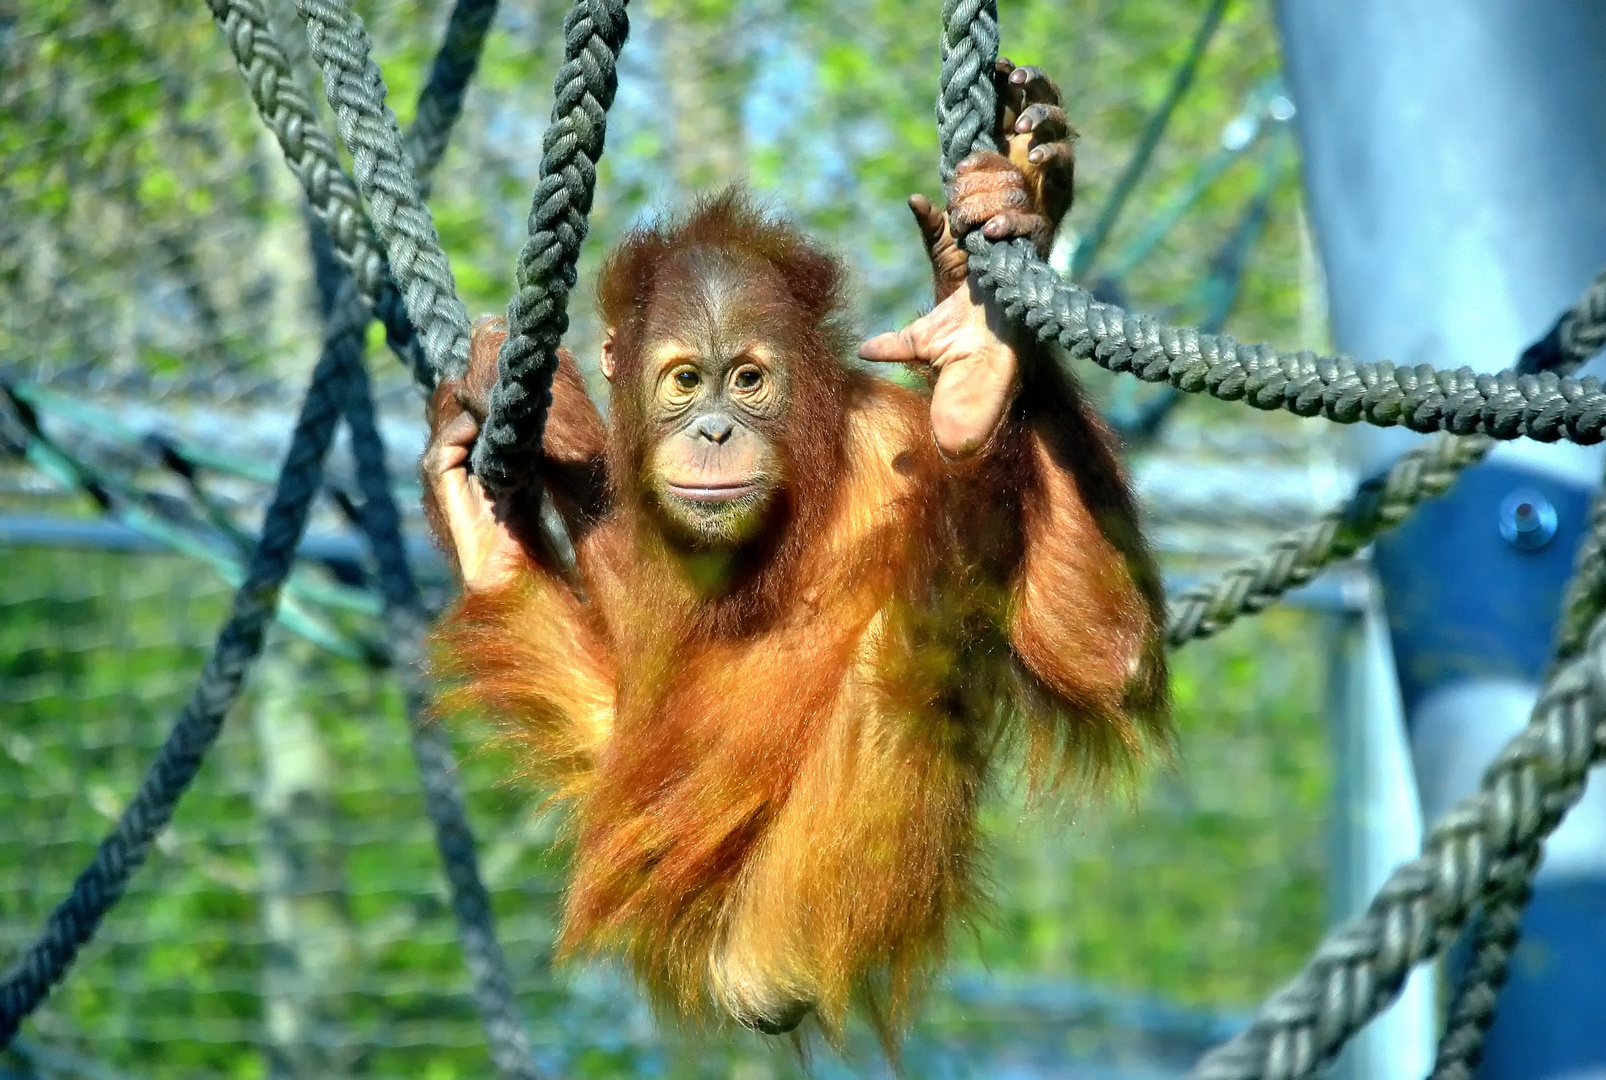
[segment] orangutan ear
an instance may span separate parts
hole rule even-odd
[[[602,343],[599,365],[602,375],[610,382],[614,379],[616,365],[614,349],[616,334],[616,329],[610,326],[606,330],[604,339]]]

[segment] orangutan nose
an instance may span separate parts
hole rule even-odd
[[[732,434],[734,427],[734,423],[729,417],[722,414],[712,414],[699,419],[695,431],[698,436],[709,440],[717,445],[722,445]]]

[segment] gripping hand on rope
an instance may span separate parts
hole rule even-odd
[[[937,307],[901,332],[881,335],[865,343],[859,354],[869,360],[926,364],[935,375],[931,409],[932,432],[943,453],[957,457],[985,444],[997,429],[1020,387],[1019,350],[1007,321],[968,278],[967,255],[960,242],[977,227],[992,240],[1027,238],[1045,255],[1059,223],[1073,202],[1074,135],[1059,104],[1059,91],[1040,70],[1000,59],[995,69],[1000,105],[994,137],[1005,152],[979,152],[962,162],[947,189],[948,207],[939,211],[921,194],[909,200],[933,268]]]
[[[939,211],[924,194],[911,195],[909,202],[932,262],[936,300],[942,302],[966,280],[969,256],[959,242],[978,226],[989,239],[997,241],[1023,237],[1032,241],[1040,256],[1047,257],[1057,226],[1073,203],[1076,134],[1066,118],[1057,86],[1037,67],[1014,65],[1009,59],[999,58],[994,73],[999,105],[993,137],[1000,151],[975,153],[960,163],[945,193],[949,206]]]
[[[487,316],[477,320],[472,330],[468,367],[462,379],[439,382],[429,404],[430,438],[420,464],[426,513],[433,535],[456,567],[466,591],[490,591],[512,580],[529,551],[542,551],[539,523],[528,501],[512,495],[494,500],[470,469],[469,459],[488,411],[490,394],[498,375],[498,352],[509,331],[501,317]],[[542,480],[572,519],[590,519],[600,512],[603,427],[571,353],[560,349],[551,407],[543,441]]]

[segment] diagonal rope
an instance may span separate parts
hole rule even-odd
[[[428,716],[429,696],[424,677],[424,640],[430,623],[406,554],[399,511],[393,493],[363,357],[360,338],[345,353],[349,377],[345,407],[362,499],[358,516],[377,565],[392,663],[400,678],[427,813],[434,827],[461,943],[496,1072],[505,1080],[537,1080],[538,1074],[523,1020],[516,1004],[504,952],[497,937],[490,897],[480,876],[473,837],[451,747],[445,731]],[[334,303],[355,298],[350,284]]]
[[[555,77],[552,120],[544,136],[539,178],[528,219],[528,237],[516,265],[516,292],[506,308],[508,334],[498,354],[498,379],[489,397],[489,410],[473,451],[472,466],[490,492],[505,492],[532,482],[540,454],[558,347],[568,327],[567,302],[577,279],[576,265],[594,195],[597,164],[604,150],[607,112],[617,92],[617,57],[628,35],[627,0],[576,0],[564,24],[565,58]]]
[[[1403,521],[1420,502],[1442,495],[1465,469],[1486,457],[1495,441],[1481,436],[1459,437],[1440,435],[1398,457],[1383,477],[1363,483],[1348,503],[1321,516],[1315,523],[1291,530],[1274,540],[1265,553],[1241,561],[1212,580],[1189,588],[1168,603],[1167,646],[1177,648],[1192,640],[1212,636],[1246,615],[1256,614],[1280,600],[1285,593],[1309,582],[1331,563],[1354,555],[1379,535]]]
[[[371,44],[362,22],[346,0],[297,0],[297,7],[305,21],[310,53],[322,70],[325,96],[334,112],[339,133],[353,160],[353,179],[368,205],[373,228],[380,240],[412,322],[422,336],[424,354],[437,379],[458,377],[466,369],[469,331],[468,318],[428,208],[422,201],[396,118],[385,103],[386,91],[382,76],[371,58]]]
[[[359,337],[349,341],[345,361],[352,378],[345,408],[363,501],[358,516],[378,567],[391,660],[400,677],[425,804],[446,875],[455,922],[493,1066],[502,1080],[536,1080],[539,1076],[496,928],[490,897],[481,878],[473,833],[456,773],[456,762],[446,733],[428,720],[428,695],[422,669],[428,618],[406,555],[399,510],[395,504]],[[442,157],[496,8],[496,0],[457,0],[405,142],[421,190]],[[363,299],[334,257],[327,233],[315,224],[312,230],[314,266],[326,312],[363,313]]]
[[[1581,796],[1588,768],[1606,758],[1606,685],[1601,677],[1606,657],[1606,621],[1596,621],[1584,653],[1559,667],[1544,687],[1528,727],[1511,741],[1486,771],[1481,788],[1437,821],[1424,839],[1423,854],[1395,869],[1362,916],[1329,935],[1302,972],[1261,1007],[1251,1027],[1205,1056],[1190,1074],[1195,1080],[1299,1080],[1316,1075],[1357,1031],[1396,999],[1411,968],[1442,953],[1488,888],[1509,879],[1509,861],[1525,859],[1552,831]]]
[[[1499,995],[1509,975],[1510,960],[1520,939],[1522,917],[1532,893],[1532,880],[1543,849],[1536,843],[1504,861],[1485,888],[1474,932],[1471,959],[1446,1013],[1446,1025],[1437,1047],[1429,1080],[1473,1080],[1483,1056],[1487,1035],[1497,1013]]]
[[[368,538],[378,568],[392,663],[399,673],[412,735],[414,755],[447,881],[457,930],[494,1067],[504,1080],[535,1080],[538,1076],[526,1030],[517,1006],[505,956],[497,936],[490,898],[481,878],[466,806],[455,776],[456,763],[446,734],[427,720],[427,692],[422,677],[423,642],[429,622],[405,553],[400,517],[389,482],[384,445],[376,424],[360,332],[330,346],[342,352],[342,362],[351,380],[345,408],[362,496],[359,523]],[[408,139],[415,174],[423,185],[440,160],[495,11],[495,0],[459,0],[453,11]],[[340,269],[327,233],[315,223],[312,230],[314,265],[326,314],[336,319],[357,318],[366,326],[366,303],[352,281]]]
[[[485,38],[497,11],[497,0],[458,0],[454,5],[424,88],[419,95],[414,118],[405,135],[404,145],[421,193],[427,195],[429,178],[444,155],[453,128],[461,112],[466,89],[477,70]]]
[[[1521,935],[1521,920],[1532,895],[1532,883],[1543,849],[1535,844],[1511,857],[1485,890],[1471,945],[1471,958],[1460,979],[1446,1013],[1446,1022],[1429,1080],[1472,1080],[1481,1062],[1487,1035],[1496,1017],[1499,995],[1508,977],[1511,959]],[[1564,597],[1553,666],[1575,658],[1585,646],[1589,629],[1606,608],[1606,492],[1604,488],[1593,500],[1589,529],[1575,557],[1575,570]],[[1568,335],[1569,349],[1579,350],[1591,347],[1588,332]],[[1524,359],[1545,355],[1537,345],[1526,353]],[[1565,317],[1556,324],[1559,329],[1569,322]],[[1546,339],[1561,337],[1555,330]]]
[[[1134,149],[1087,235],[1076,245],[1072,268],[1073,276],[1082,277],[1093,264],[1103,248],[1133,192],[1137,187],[1177,107],[1191,86],[1206,51],[1220,25],[1229,0],[1212,0],[1196,31],[1188,52],[1174,74],[1165,97],[1149,117]]]
[[[43,931],[0,982],[0,1050],[9,1044],[23,1019],[39,1006],[122,894],[201,765],[260,650],[306,525],[310,506],[321,486],[323,465],[345,396],[345,375],[327,349],[315,370],[242,585],[193,692],[137,791],[67,896],[50,915]],[[334,321],[326,331],[332,338],[348,331],[347,325]]]
[[[362,208],[361,198],[342,168],[333,142],[324,130],[298,82],[272,28],[262,0],[207,0],[208,6],[234,56],[261,119],[277,139],[288,165],[302,186],[313,212],[327,229],[339,264],[354,276],[361,294],[386,328],[388,345],[408,362],[417,381],[427,388],[433,387],[436,376],[415,333],[378,242]]]
[[[313,207],[334,237],[331,254],[352,274],[348,300],[334,306],[325,328],[325,342],[241,588],[193,693],[135,795],[65,900],[52,912],[42,933],[0,982],[0,1050],[9,1045],[23,1019],[39,1006],[122,894],[198,770],[261,647],[322,481],[323,463],[348,392],[352,355],[362,376],[360,351],[372,306],[384,319],[391,346],[406,360],[417,356],[416,341],[350,184],[298,87],[261,7],[252,0],[208,0],[265,120],[278,138]],[[455,10],[448,44],[459,52],[433,86],[450,88],[472,42],[476,24],[480,41],[490,16],[482,10],[460,21]],[[450,751],[420,754],[427,789],[450,779]],[[455,889],[460,883],[464,852],[472,871],[472,847],[443,835],[441,843]],[[486,1014],[495,1056],[501,1046],[528,1047],[520,1025],[512,1036],[497,1031],[497,1020]],[[435,122],[449,126],[458,110],[459,95],[433,112]],[[498,973],[470,956],[477,991]],[[440,828],[448,815],[434,813],[442,800],[425,797]],[[504,1076],[534,1075],[515,1063]],[[414,368],[426,382],[430,371],[414,362]],[[476,913],[457,904],[460,917]],[[463,0],[483,9],[487,0]]]

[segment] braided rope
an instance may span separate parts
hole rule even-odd
[[[321,485],[324,458],[331,443],[345,392],[344,375],[331,350],[326,349],[313,375],[243,583],[194,690],[137,791],[66,898],[52,912],[43,931],[0,982],[0,1050],[9,1045],[23,1019],[40,1005],[122,894],[200,767],[259,652],[306,525],[310,506]],[[350,320],[329,325],[330,339],[353,331]]]
[[[1439,954],[1449,944],[1491,882],[1506,873],[1506,863],[1540,844],[1581,796],[1588,768],[1606,758],[1606,693],[1601,666],[1606,660],[1606,620],[1594,625],[1585,653],[1559,667],[1542,692],[1529,726],[1512,740],[1485,772],[1481,791],[1467,798],[1436,822],[1425,839],[1421,856],[1395,869],[1362,916],[1328,936],[1298,977],[1264,1003],[1250,1028],[1206,1055],[1190,1074],[1196,1080],[1295,1080],[1315,1075],[1353,1034],[1396,999],[1411,968]]]
[[[1558,323],[1558,339],[1564,355],[1582,360],[1593,356],[1606,346],[1606,269],[1594,279],[1579,304]]]
[[[1486,437],[1440,435],[1400,456],[1382,478],[1363,483],[1346,505],[1276,539],[1265,553],[1232,566],[1213,581],[1193,587],[1171,602],[1166,641],[1173,648],[1220,631],[1243,615],[1257,613],[1278,600],[1287,590],[1307,583],[1332,562],[1352,556],[1373,539],[1403,521],[1419,502],[1444,494],[1462,471],[1488,457],[1496,442]],[[1516,370],[1530,375],[1546,364],[1567,375],[1574,371],[1589,357],[1587,328],[1593,324],[1606,335],[1606,276],[1604,272],[1546,336],[1524,351]],[[1606,593],[1606,555],[1598,552],[1606,536],[1606,506],[1600,506],[1583,551],[1597,551],[1597,558],[1581,555],[1564,604],[1559,656],[1575,655],[1599,611],[1592,600]],[[1560,346],[1561,327],[1586,328],[1586,333],[1573,335],[1574,347]]]
[[[1584,647],[1591,626],[1606,604],[1606,489],[1596,496],[1592,505],[1589,528],[1575,556],[1575,569],[1565,591],[1555,647],[1556,661],[1560,662],[1576,656]]]
[[[406,554],[399,511],[395,503],[360,339],[351,342],[343,362],[352,379],[345,407],[363,500],[358,516],[378,566],[392,664],[399,672],[410,725],[414,755],[447,881],[458,933],[494,1067],[504,1080],[536,1080],[538,1073],[496,929],[490,898],[480,877],[474,839],[456,772],[456,761],[444,732],[427,720],[428,694],[422,678],[423,642],[429,623]],[[421,187],[440,161],[495,11],[495,0],[457,0],[408,136],[409,153]],[[327,232],[315,226],[312,232],[315,271],[327,316],[344,311],[346,317],[363,317],[363,300],[333,259]]]
[[[305,21],[310,53],[322,69],[325,95],[336,116],[337,129],[353,160],[353,178],[368,203],[373,227],[380,239],[413,324],[421,332],[425,357],[437,378],[456,378],[466,369],[469,332],[468,318],[428,208],[421,200],[396,119],[385,103],[386,89],[381,74],[371,58],[371,45],[363,23],[346,0],[297,0],[297,7]]]
[[[1532,893],[1532,878],[1540,859],[1542,848],[1537,844],[1507,858],[1492,876],[1484,892],[1474,934],[1471,959],[1448,1010],[1445,1030],[1439,1042],[1429,1080],[1472,1080],[1482,1059],[1486,1036],[1496,1016],[1500,992],[1508,978],[1510,961],[1521,936],[1521,920]]]
[[[371,304],[385,319],[392,346],[406,358],[414,340],[353,191],[301,93],[262,8],[250,0],[208,0],[263,117],[278,138],[313,207],[334,237],[334,256],[353,276],[347,300],[332,306],[324,343],[243,583],[195,689],[135,795],[67,897],[53,910],[44,930],[0,983],[0,1050],[11,1043],[22,1020],[40,1005],[124,891],[200,767],[260,650],[305,528],[311,503],[321,487],[323,464],[343,405],[351,396],[346,384],[353,369],[363,375],[362,395],[368,399],[361,354]],[[471,845],[459,814],[457,832],[446,836],[440,798],[427,796],[456,891],[465,861],[477,881]],[[491,949],[468,949],[477,990],[502,975],[503,1002],[512,1009],[504,968],[483,962],[501,956],[493,935]],[[450,782],[450,750],[419,753],[427,788]],[[529,1048],[513,1011],[514,1033],[506,1033],[506,1016],[486,1019],[499,1065],[498,1047]],[[525,1078],[534,1066],[513,1062],[502,1075]],[[461,916],[477,914],[459,904],[454,890],[454,904]],[[488,910],[476,925],[489,928]]]
[[[388,345],[408,362],[416,379],[427,388],[434,386],[434,374],[419,343],[373,231],[362,208],[361,197],[342,168],[333,142],[320,124],[274,32],[261,0],[207,0],[207,5],[230,47],[261,119],[277,139],[287,164],[302,186],[312,209],[329,233],[340,265],[353,275],[362,296],[385,326]]]
[[[427,194],[427,180],[444,155],[451,132],[461,112],[466,89],[477,70],[486,35],[497,11],[497,0],[456,0],[426,83],[419,97],[414,118],[405,135],[405,149],[421,193]]]
[[[1398,367],[1390,362],[1360,363],[1345,357],[1321,357],[1310,351],[1280,352],[1269,345],[1242,345],[1229,336],[1173,327],[1102,303],[1049,268],[1023,239],[993,245],[977,230],[965,237],[973,271],[1011,319],[1078,358],[1089,358],[1106,368],[1190,392],[1347,423],[1363,421],[1379,426],[1404,426],[1423,433],[1484,434],[1500,440],[1526,436],[1541,441],[1568,440],[1588,445],[1606,439],[1606,394],[1597,378],[1565,379],[1552,374],[1478,373],[1469,368]],[[968,43],[961,62],[943,62],[938,110],[942,133],[942,175],[948,178],[971,147],[956,134],[990,130],[996,109],[991,73],[997,46],[996,13],[978,0],[949,0],[944,6],[943,44]],[[1606,344],[1606,281],[1597,280],[1589,310],[1557,328],[1558,343],[1573,353]]]
[[[998,149],[992,137],[997,100],[993,74],[999,48],[999,32],[996,0],[944,0],[942,14],[944,30],[940,42],[940,88],[936,111],[940,156],[939,171],[944,184],[952,180],[958,163],[974,152]]]
[[[1422,433],[1482,434],[1502,440],[1526,437],[1548,442],[1564,439],[1586,445],[1606,439],[1606,394],[1597,378],[1565,379],[1549,373],[1524,375],[1512,370],[1489,374],[1467,368],[1397,367],[1389,362],[1359,363],[1344,357],[1321,357],[1309,351],[1281,353],[1269,345],[1241,345],[1229,336],[1178,328],[1095,301],[1086,291],[1064,281],[1021,240],[992,245],[977,231],[965,238],[973,272],[1009,316],[1046,341],[1058,342],[1072,357],[1091,359],[1103,367],[1192,393],[1207,392],[1220,399],[1348,423],[1362,420],[1380,427],[1403,426]]]
[[[1266,553],[1244,560],[1215,579],[1188,589],[1169,603],[1166,644],[1174,649],[1192,640],[1212,636],[1245,615],[1257,613],[1276,602],[1289,590],[1307,583],[1332,562],[1352,556],[1381,533],[1397,525],[1422,501],[1442,495],[1465,469],[1486,457],[1495,441],[1481,436],[1460,437],[1440,435],[1400,456],[1383,477],[1363,484],[1345,505],[1321,516],[1314,524],[1294,529],[1273,541]]]
[[[576,0],[564,24],[565,58],[555,77],[552,119],[544,137],[539,177],[528,220],[529,235],[517,261],[516,292],[506,308],[508,334],[498,354],[498,378],[489,398],[489,410],[473,452],[472,466],[490,492],[509,491],[530,480],[540,454],[557,349],[568,326],[567,301],[577,279],[576,265],[593,199],[597,164],[604,150],[607,112],[617,92],[617,56],[628,35],[627,0]]]
[[[331,235],[341,265],[353,274],[363,295],[371,304],[376,303],[385,283],[384,257],[363,212],[360,196],[342,170],[334,144],[318,122],[311,105],[297,81],[260,0],[207,0],[208,7],[229,45],[261,118],[279,141],[287,163],[306,191],[312,206]]]
[[[493,1065],[504,1080],[537,1080],[538,1074],[526,1031],[515,1000],[505,955],[497,937],[490,897],[480,876],[473,837],[450,743],[444,730],[429,718],[429,696],[424,677],[424,642],[429,620],[407,558],[400,515],[390,483],[383,442],[378,427],[360,340],[346,360],[350,374],[345,409],[362,497],[359,517],[377,565],[393,668],[399,672],[427,814],[435,828],[436,842],[446,874],[460,941],[484,1025]],[[357,301],[350,287],[336,303]]]

